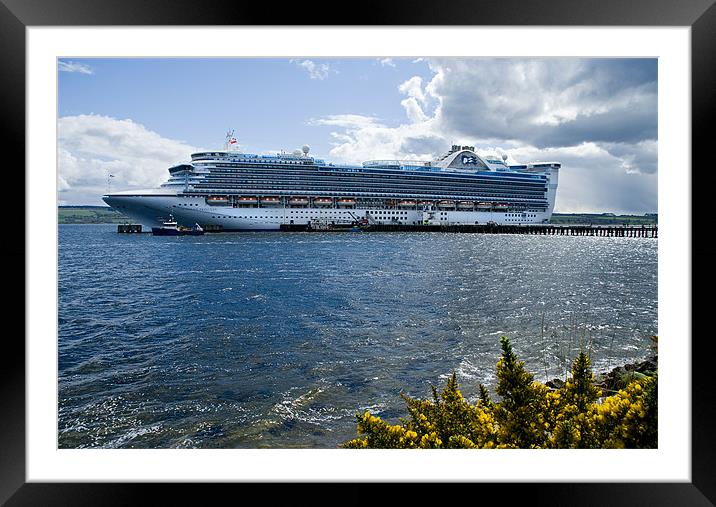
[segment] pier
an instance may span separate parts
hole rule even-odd
[[[652,238],[658,238],[658,226],[654,225],[631,226],[615,225],[604,226],[584,225],[558,225],[554,224],[524,225],[470,224],[445,224],[423,225],[401,224],[372,224],[358,226],[361,232],[428,232],[461,233],[508,234],[548,235],[553,236],[574,236]],[[313,228],[307,224],[282,224],[281,231],[306,232],[321,232],[326,230]],[[346,225],[341,224],[334,227],[335,231],[349,231],[354,230],[356,226]]]
[[[119,224],[117,227],[117,233],[142,233],[142,224]]]

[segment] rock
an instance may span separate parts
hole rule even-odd
[[[564,386],[564,382],[557,378],[555,378],[551,380],[546,382],[545,385],[551,389],[560,389]]]
[[[625,387],[633,380],[655,375],[658,369],[658,358],[656,355],[641,362],[614,367],[611,371],[604,373],[596,374],[593,384],[604,392],[612,391],[616,391]]]
[[[656,371],[657,367],[657,363],[651,360],[647,360],[638,365],[636,369],[637,372],[643,373]]]

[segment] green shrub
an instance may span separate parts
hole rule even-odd
[[[471,404],[462,397],[455,373],[450,377],[445,388],[440,393],[433,385],[432,400],[419,400],[402,394],[407,406],[408,416],[394,426],[369,413],[356,414],[358,437],[343,444],[343,448],[655,448],[657,444],[657,376],[634,378],[624,389],[604,399],[600,390],[595,386],[589,358],[582,351],[572,364],[571,375],[561,388],[552,390],[534,379],[514,352],[508,339],[504,336],[501,340],[502,354],[497,363],[497,379],[496,392],[501,399],[492,401],[486,388],[480,384],[480,396],[477,404]]]

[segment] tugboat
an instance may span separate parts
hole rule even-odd
[[[170,213],[168,220],[164,221],[160,227],[152,227],[152,234],[158,236],[177,236],[181,235],[181,232],[176,221]]]
[[[167,221],[163,222],[161,227],[152,227],[152,234],[159,236],[173,236],[190,235],[194,236],[199,235],[204,235],[204,229],[197,223],[191,228],[179,226],[173,216],[169,214],[169,218]]]

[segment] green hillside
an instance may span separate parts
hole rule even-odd
[[[106,206],[60,206],[58,209],[58,224],[117,224],[131,222],[129,218],[113,209]]]
[[[658,218],[657,214],[632,215],[616,215],[611,213],[593,214],[585,214],[554,213],[551,218],[550,223],[560,225],[558,224],[599,225],[626,225],[630,226],[637,225],[658,225]]]

